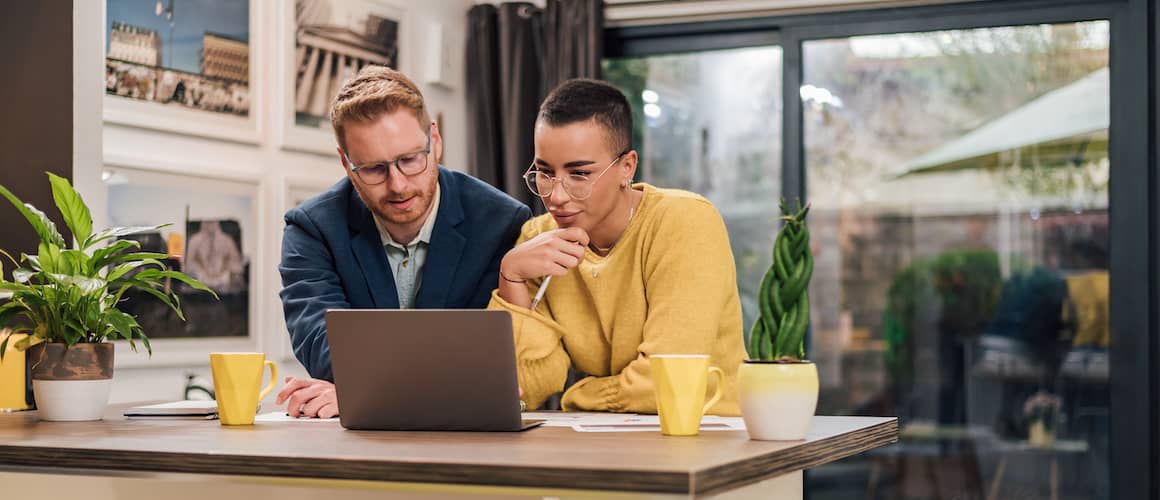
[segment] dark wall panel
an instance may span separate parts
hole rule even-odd
[[[50,185],[44,172],[49,171],[71,179],[73,146],[72,88],[73,76],[72,0],[9,0],[0,9],[0,47],[5,47],[5,57],[0,58],[0,123],[0,183],[59,222],[59,215],[52,202]],[[35,233],[19,213],[4,200],[0,205],[0,247],[18,256],[19,252],[35,252],[37,241]],[[5,262],[4,270],[9,273],[12,266]]]

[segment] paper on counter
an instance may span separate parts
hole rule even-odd
[[[625,418],[620,421],[578,422],[573,424],[572,428],[578,432],[661,432],[659,417],[654,415]],[[700,431],[742,431],[746,429],[742,418],[735,417],[704,416],[701,423]]]
[[[524,420],[544,420],[544,427],[568,427],[578,432],[660,432],[659,416],[651,415],[591,413],[538,412],[528,412],[521,414]],[[744,421],[739,417],[719,417],[710,415],[702,418],[701,431],[724,431],[745,430]],[[255,418],[255,423],[314,422],[339,422],[339,417],[325,419],[300,417],[296,418],[289,417],[283,410],[259,414]]]
[[[572,427],[579,424],[590,425],[615,424],[634,421],[639,416],[634,414],[588,412],[525,412],[520,416],[525,420],[544,420],[544,427]]]
[[[578,432],[644,432],[651,431],[660,432],[659,416],[653,415],[647,415],[608,413],[574,412],[526,412],[521,415],[526,420],[545,420],[544,427],[569,427]],[[705,431],[720,430],[745,430],[744,421],[739,417],[722,417],[709,415],[702,419],[701,430]]]
[[[324,418],[296,417],[290,417],[283,411],[271,411],[273,412],[262,413],[255,416],[255,423],[261,422],[264,423],[301,422],[340,422],[338,417],[322,419]]]

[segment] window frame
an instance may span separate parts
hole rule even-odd
[[[675,24],[607,28],[604,33],[605,57],[637,57],[661,54],[770,45],[783,47],[781,195],[789,199],[807,197],[802,108],[799,92],[802,82],[802,45],[805,41],[868,35],[1105,20],[1110,22],[1111,113],[1109,153],[1112,171],[1109,193],[1109,220],[1111,327],[1113,334],[1110,350],[1110,452],[1109,463],[1111,498],[1160,498],[1160,476],[1151,473],[1160,467],[1160,267],[1157,237],[1160,232],[1160,176],[1153,173],[1160,136],[1156,82],[1160,80],[1160,38],[1155,35],[1160,22],[1160,0],[981,0],[963,3],[868,9],[864,7],[835,12]]]

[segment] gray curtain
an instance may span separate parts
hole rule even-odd
[[[522,176],[534,159],[533,129],[540,102],[559,82],[576,77],[600,78],[603,28],[603,0],[548,0],[543,10],[529,3],[479,4],[469,10],[469,30],[467,41],[467,89],[470,167],[474,175],[529,205],[536,214],[543,213],[543,205],[525,186]],[[547,400],[541,408],[560,409],[559,395]],[[566,388],[585,375],[570,370]]]
[[[469,26],[467,54],[467,85],[470,167],[476,176],[526,203],[537,213],[543,213],[542,204],[525,187],[522,176],[533,159],[533,127],[540,102],[560,81],[576,77],[599,78],[602,53],[603,5],[601,0],[548,0],[544,9],[522,2],[476,5],[469,10]]]
[[[603,0],[548,0],[544,14],[543,28],[545,56],[544,81],[544,95],[562,81],[576,77],[601,78],[601,62],[603,55]]]
[[[468,84],[466,97],[468,110],[467,125],[469,132],[468,156],[470,160],[467,166],[481,180],[506,191],[498,166],[502,164],[501,134],[499,120],[499,89],[498,14],[495,5],[481,4],[471,8],[468,13],[468,31],[466,46],[467,80]]]
[[[503,161],[498,167],[504,182],[502,189],[515,198],[525,202],[536,211],[540,204],[525,186],[521,176],[533,159],[532,125],[536,117],[541,96],[542,64],[542,44],[540,38],[541,12],[529,3],[504,3],[499,6],[498,24],[499,32],[499,84],[500,92],[499,115],[492,118],[499,121],[501,134],[499,138]]]

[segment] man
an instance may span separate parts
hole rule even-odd
[[[481,181],[437,165],[443,148],[437,124],[430,120],[420,91],[404,74],[381,66],[366,67],[339,91],[330,114],[346,176],[326,192],[287,212],[280,269],[284,287],[280,294],[294,353],[313,379],[287,378],[287,386],[278,394],[277,405],[288,401],[288,414],[328,418],[338,414],[324,315],[328,309],[357,308],[484,308],[497,281],[499,262],[518,236],[521,225],[531,216],[529,208]]]

